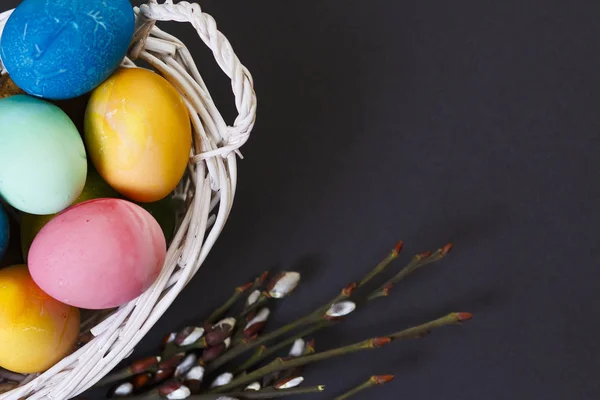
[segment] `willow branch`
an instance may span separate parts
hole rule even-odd
[[[238,319],[240,321],[244,319],[251,313],[264,305],[268,302],[269,298],[265,291],[260,296],[258,300],[251,305],[247,307],[246,306],[239,316]]]
[[[238,374],[249,369],[254,365],[258,363],[262,359],[264,354],[267,350],[267,346],[261,345],[256,350],[254,354],[246,361],[234,371],[234,374]]]
[[[255,284],[254,282],[250,282],[242,286],[237,287],[234,291],[233,295],[220,307],[217,309],[207,318],[206,323],[211,325],[218,321],[222,317],[227,313],[232,306],[241,298],[243,294],[253,287]]]
[[[287,359],[278,358],[267,365],[257,370],[242,376],[223,386],[213,389],[211,393],[222,393],[248,383],[258,380],[266,375],[287,369],[300,367],[309,364],[336,357],[366,350],[370,350],[382,347],[395,340],[419,338],[425,335],[434,329],[456,324],[467,320],[473,317],[468,313],[453,313],[446,316],[430,322],[401,331],[392,334],[387,336],[377,337],[331,350],[297,358]]]
[[[378,264],[358,283],[352,283],[345,288],[335,297],[323,307],[315,311],[315,314],[319,317],[335,304],[348,299],[351,297],[355,290],[362,288],[364,286],[377,276],[384,272],[395,259],[397,259],[403,247],[403,242],[399,241],[389,255]]]
[[[250,342],[243,342],[234,347],[218,359],[213,362],[207,367],[207,371],[213,371],[223,366],[232,360],[250,350],[274,340],[294,330],[316,323],[323,321],[324,313],[334,304],[350,297],[355,289],[366,284],[379,274],[383,272],[392,261],[397,258],[404,244],[400,241],[387,257],[383,260],[361,280],[359,284],[354,283],[349,285],[345,288],[334,298],[323,306],[289,324],[285,325],[278,329],[268,334],[262,336]]]
[[[207,366],[207,372],[211,372],[219,368],[232,360],[248,351],[275,339],[289,332],[312,323],[314,321],[312,313],[304,317],[303,317],[268,334],[261,336],[254,340],[249,342],[243,342],[234,347],[216,360]]]
[[[297,395],[319,393],[325,390],[325,385],[318,385],[320,386],[302,387],[287,389],[281,389],[267,388],[257,391],[252,391],[234,392],[219,394],[199,394],[186,397],[186,400],[221,400],[226,396],[232,398],[253,400],[254,399],[266,399],[279,398]],[[156,390],[147,394],[143,394],[138,396],[125,397],[130,400],[167,400],[168,398],[159,394]]]
[[[388,296],[391,289],[402,280],[417,270],[426,265],[442,260],[450,251],[452,247],[451,242],[442,248],[437,250],[436,252],[432,254],[428,252],[417,255],[412,259],[406,267],[402,269],[399,273],[389,280],[368,296],[367,300],[372,300],[376,298]]]
[[[161,357],[149,357],[136,361],[129,366],[121,370],[108,375],[95,384],[96,387],[112,384],[129,378],[144,372],[148,372],[155,373],[161,366]],[[169,360],[169,362],[175,363],[175,359]]]
[[[279,351],[293,344],[296,340],[310,335],[320,330],[333,324],[333,321],[324,320],[320,323],[310,327],[299,333],[273,346],[268,347],[262,346],[258,348],[263,350],[257,352],[237,369],[236,373],[240,373],[249,369]]]
[[[381,376],[373,376],[368,380],[362,384],[335,398],[334,400],[345,400],[355,395],[364,390],[377,386],[390,382],[395,377],[392,375],[383,375]]]
[[[384,259],[368,274],[358,283],[357,288],[360,288],[364,286],[368,283],[374,278],[378,275],[385,271],[388,266],[398,257],[403,247],[403,242],[399,241],[396,246],[386,258]]]
[[[257,391],[247,391],[226,393],[225,395],[229,397],[243,399],[267,399],[278,398],[296,395],[319,393],[325,390],[325,385],[318,385],[320,386],[305,387],[301,387],[289,389],[281,389],[267,388]],[[224,394],[210,394],[206,395],[190,396],[187,400],[215,400],[222,399]]]

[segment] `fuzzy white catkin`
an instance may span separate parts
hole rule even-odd
[[[342,301],[331,306],[329,310],[326,313],[327,316],[332,317],[342,317],[348,315],[353,312],[356,308],[356,304],[351,301]]]
[[[257,302],[260,297],[261,293],[260,290],[255,290],[248,296],[247,303],[246,301],[247,306],[251,306]]]
[[[169,400],[182,400],[186,399],[191,395],[191,391],[185,386],[181,386],[180,388],[174,391],[167,395],[165,397]]]
[[[260,390],[262,386],[261,386],[260,382],[256,381],[248,385],[245,389],[247,391],[256,391]]]
[[[133,388],[133,384],[127,382],[120,385],[116,388],[114,392],[114,396],[126,396],[130,395],[133,391],[134,387]]]
[[[254,325],[260,323],[265,322],[268,318],[270,314],[270,310],[267,308],[262,308],[258,313],[250,322],[249,321],[245,327],[245,330],[248,329]]]
[[[289,389],[294,388],[300,385],[304,380],[302,376],[291,379],[278,387],[277,385],[277,389]]]
[[[174,332],[172,332],[172,334],[171,332],[166,340],[167,345],[168,343],[172,343],[175,339],[177,334]]]
[[[230,318],[226,318],[218,322],[215,326],[216,327],[221,327],[224,325],[230,325],[232,330],[235,326],[236,324],[236,319],[232,317],[228,317]]]
[[[292,357],[301,357],[305,349],[306,345],[305,341],[302,339],[297,339],[293,344],[291,350],[290,348],[289,356]]]
[[[193,380],[202,381],[204,376],[205,370],[206,369],[202,366],[196,366],[191,369],[186,375],[186,380]]]
[[[197,360],[197,356],[195,354],[191,353],[191,354],[187,355],[176,368],[176,369],[173,376],[178,377],[185,374],[193,367]]]
[[[232,381],[233,377],[233,374],[227,372],[220,375],[215,379],[211,385],[211,389],[212,388],[223,386],[228,384]]]
[[[205,329],[200,327],[195,327],[191,334],[186,337],[184,341],[181,344],[181,346],[187,346],[193,344],[203,336],[205,332]]]
[[[301,277],[298,272],[285,272],[279,279],[272,288],[269,292],[270,296],[274,298],[282,298],[288,296],[292,292],[293,292],[298,285],[300,281]]]

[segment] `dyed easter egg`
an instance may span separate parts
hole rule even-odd
[[[136,298],[152,285],[158,276],[165,261],[166,247],[165,238],[159,225],[153,217],[141,207],[128,201],[119,199],[95,199],[73,206],[51,220],[38,234],[32,244],[28,256],[29,267],[34,280],[45,292],[61,302],[85,309],[104,309],[118,306]]]
[[[35,283],[31,277],[25,265],[16,265],[0,270],[0,338],[0,367],[19,373],[36,373],[45,371],[66,356],[73,348],[78,338],[80,323],[79,309],[61,303],[44,293]]]
[[[43,215],[37,215],[26,213],[21,213],[21,233],[20,231],[22,253],[25,261],[27,261],[27,255],[31,244],[39,232],[50,220],[54,218],[57,214]],[[93,168],[88,168],[87,176],[84,188],[79,197],[74,201],[73,205],[81,203],[92,199],[103,198],[114,198],[119,197],[119,194],[107,184]]]
[[[191,125],[188,112],[181,95],[166,79],[151,71],[139,68],[121,68],[93,92],[86,111],[84,137],[90,159],[103,178],[115,189],[128,199],[139,202],[153,202],[162,199],[173,191],[183,176],[188,164],[191,147]]]
[[[3,259],[8,247],[10,236],[10,227],[8,217],[1,203],[0,206],[0,261]]]
[[[51,99],[64,99],[76,97],[90,91],[107,78],[121,63],[127,52],[133,37],[135,18],[132,6],[128,0],[23,0],[8,19],[0,40],[0,54],[5,67],[16,84],[31,95]]]
[[[45,215],[58,212],[71,205],[81,193],[86,180],[87,162],[85,150],[82,139],[70,118],[58,107],[48,102],[26,95],[16,95],[0,100],[0,195],[11,205],[18,210],[33,214]]]

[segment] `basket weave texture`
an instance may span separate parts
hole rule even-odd
[[[232,207],[237,180],[237,158],[240,148],[248,139],[255,122],[256,98],[250,73],[240,62],[227,39],[218,29],[214,19],[194,3],[150,0],[148,4],[134,8],[137,22],[136,34],[129,55],[123,61],[123,67],[135,67],[135,61],[139,59],[148,63],[180,91],[188,108],[193,127],[194,143],[187,173],[175,192],[175,196],[185,205],[181,215],[176,234],[169,247],[165,264],[161,273],[154,285],[138,298],[109,313],[97,313],[82,321],[81,335],[92,335],[92,339],[44,373],[28,376],[19,387],[0,396],[0,400],[32,399],[64,400],[72,398],[88,389],[133,352],[134,348],[168,308],[201,266],[225,225]],[[231,126],[227,124],[215,105],[187,47],[182,41],[157,27],[156,21],[188,22],[193,26],[202,40],[211,50],[218,65],[231,80],[238,116]],[[0,32],[12,11],[0,13]],[[7,71],[0,65],[3,75]]]

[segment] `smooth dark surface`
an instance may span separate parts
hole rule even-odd
[[[405,253],[397,269],[413,254],[452,241],[457,245],[448,259],[406,281],[385,299],[331,330],[315,336],[318,350],[392,331],[454,311],[472,311],[476,318],[466,326],[447,328],[422,341],[395,344],[384,350],[333,360],[307,370],[307,384],[326,384],[328,394],[308,398],[328,399],[374,374],[396,373],[396,381],[356,398],[363,399],[429,399],[492,400],[515,399],[599,399],[598,263],[600,115],[600,25],[596,22],[600,7],[596,1],[539,1],[525,0],[447,2],[440,0],[400,1],[378,0],[314,1],[302,2],[205,0],[203,10],[213,15],[254,77],[259,101],[259,119],[239,165],[239,187],[233,212],[223,234],[198,275],[139,346],[135,355],[149,355],[166,332],[203,319],[231,293],[232,288],[270,267],[301,269],[306,279],[296,294],[280,306],[271,327],[307,312],[370,269],[400,238],[406,241]],[[190,45],[216,100],[234,116],[228,82],[189,26],[162,25]]]

